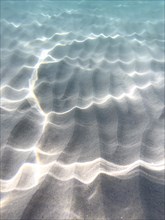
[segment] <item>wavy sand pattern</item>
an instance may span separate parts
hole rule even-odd
[[[164,194],[164,51],[164,20],[163,1],[98,1],[48,1],[1,1],[1,8],[1,136],[1,218],[8,220],[30,220],[34,219],[57,220],[81,219],[116,220],[163,220],[165,199]]]

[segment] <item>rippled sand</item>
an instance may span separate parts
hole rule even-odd
[[[163,1],[97,1],[48,1],[1,1],[1,106],[1,216],[3,220],[29,220],[33,219],[58,220],[80,219],[117,220],[163,220],[165,199],[164,184],[164,77],[164,20]]]

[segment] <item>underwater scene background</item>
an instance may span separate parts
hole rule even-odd
[[[66,1],[15,1],[1,0],[1,14],[0,18],[1,36],[1,155],[1,218],[7,220],[37,220],[41,219],[50,220],[88,219],[95,220],[164,220],[165,199],[164,188],[164,56],[165,49],[164,26],[164,1],[155,0],[92,1],[88,0]]]

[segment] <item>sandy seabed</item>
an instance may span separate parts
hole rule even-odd
[[[164,32],[164,1],[92,1],[11,1],[1,1],[1,96],[1,184],[1,219],[6,220],[69,220],[73,219],[98,220],[163,220],[165,216],[164,211],[165,198],[164,189],[164,56],[165,43]]]

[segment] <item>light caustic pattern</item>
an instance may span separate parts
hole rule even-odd
[[[1,18],[1,160],[1,207],[2,219],[52,219],[104,219],[117,220],[122,219],[129,220],[160,220],[164,218],[164,91],[164,21],[163,2],[146,2],[116,1],[95,3],[87,1],[67,2],[34,1],[19,2],[15,1],[1,2],[2,13]]]

